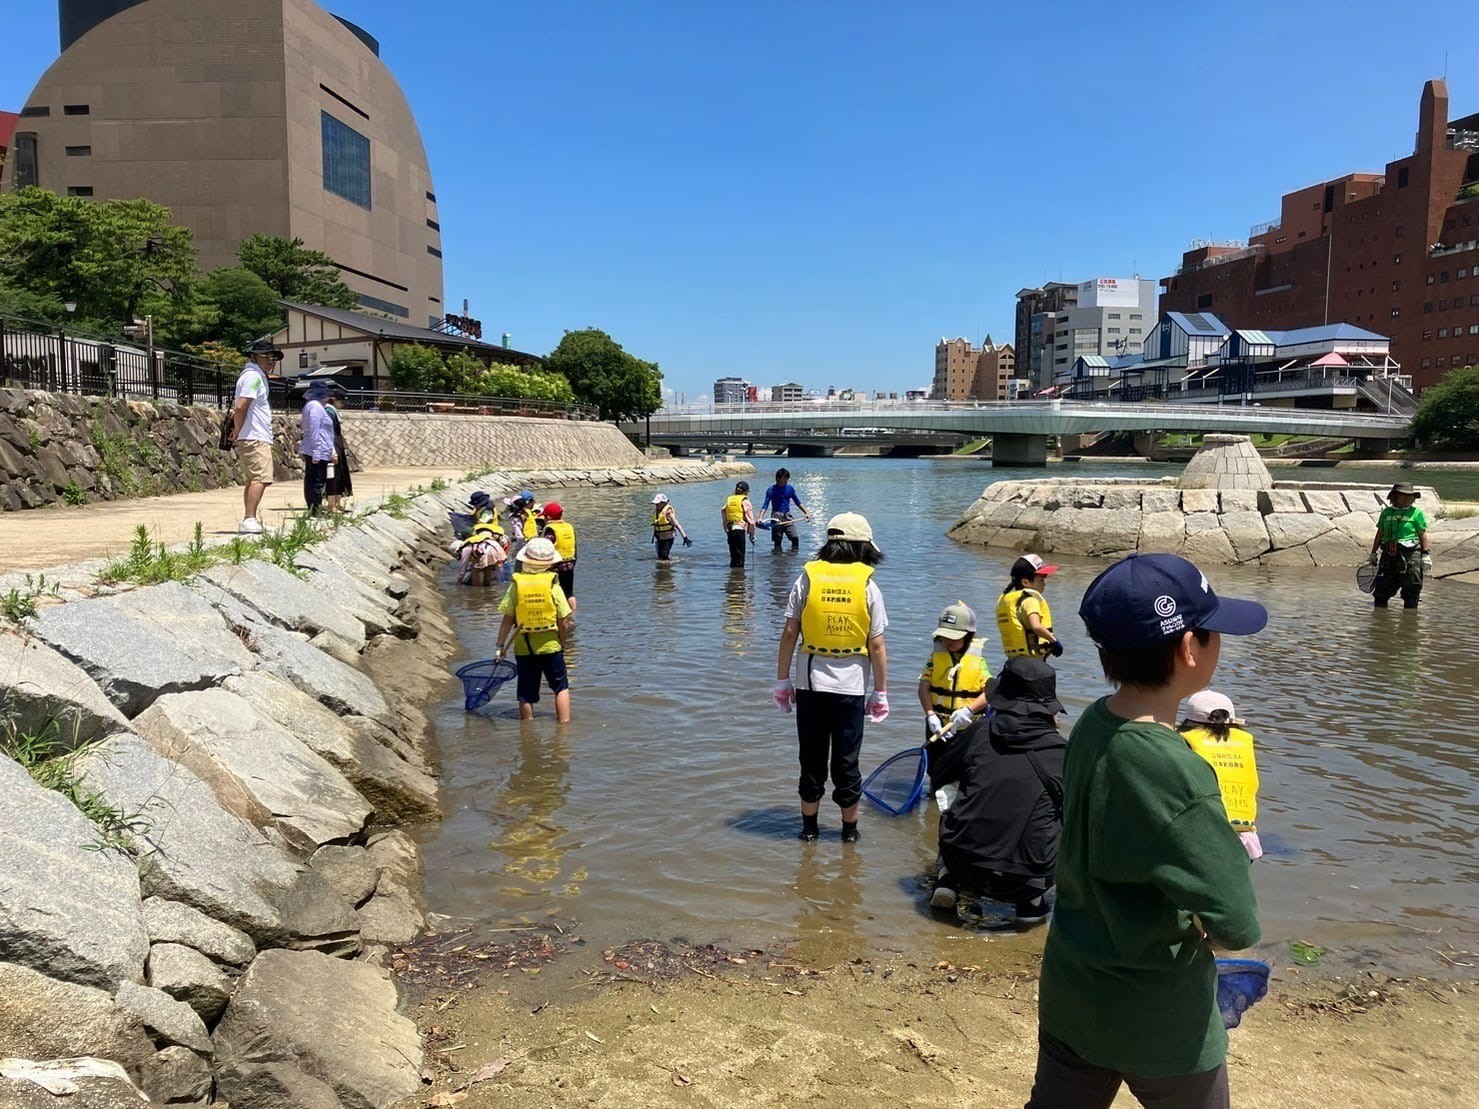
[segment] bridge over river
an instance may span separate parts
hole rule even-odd
[[[652,444],[673,448],[678,454],[691,449],[773,446],[797,455],[829,454],[839,446],[873,444],[916,450],[931,444],[949,448],[972,439],[991,438],[993,461],[1016,465],[1045,464],[1048,437],[1122,431],[1305,435],[1394,441],[1408,433],[1407,416],[1273,406],[1096,402],[1062,400],[1004,402],[829,402],[719,406],[701,411],[663,410],[646,422],[625,422],[623,430],[640,437],[649,431]]]

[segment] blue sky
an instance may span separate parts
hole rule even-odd
[[[514,347],[545,353],[565,329],[596,325],[664,369],[668,384],[693,399],[730,372],[755,381],[901,389],[928,383],[939,336],[1011,338],[1015,290],[1047,279],[1169,274],[1191,238],[1244,238],[1251,224],[1275,217],[1282,192],[1410,153],[1422,81],[1447,71],[1454,115],[1479,111],[1479,6],[1462,3],[1401,9],[1433,13],[1423,25],[1371,0],[1223,3],[888,3],[859,0],[484,3],[464,0],[408,9],[401,0],[339,0],[326,6],[376,34],[420,121],[439,195],[449,307],[466,297],[488,333],[512,332]],[[56,52],[55,0],[8,0],[0,106],[16,110]]]

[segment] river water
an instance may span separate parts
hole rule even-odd
[[[861,845],[841,847],[835,806],[825,800],[821,843],[797,843],[795,718],[779,714],[770,698],[784,598],[822,531],[802,523],[802,553],[773,555],[764,531],[745,572],[730,572],[719,517],[728,482],[666,489],[696,544],[660,567],[648,540],[651,487],[556,492],[579,533],[578,614],[570,651],[574,723],[556,727],[547,690],[534,723],[519,723],[511,682],[483,715],[464,714],[459,696],[431,709],[442,761],[446,822],[422,829],[430,909],[474,926],[569,918],[593,944],[677,937],[738,947],[790,945],[802,960],[825,962],[899,952],[963,962],[986,935],[930,916],[919,877],[933,856],[934,813],[892,818],[864,805]],[[1479,653],[1479,587],[1433,582],[1419,612],[1373,611],[1346,571],[1213,567],[1208,573],[1219,592],[1258,598],[1271,609],[1270,629],[1251,640],[1226,639],[1215,686],[1232,697],[1259,744],[1260,828],[1267,856],[1254,867],[1268,953],[1298,939],[1326,946],[1331,964],[1373,959],[1395,967],[1445,969],[1431,949],[1471,951],[1479,947],[1479,865],[1473,856],[1479,809],[1475,679]],[[1043,476],[967,463],[832,458],[789,462],[798,491],[816,518],[852,509],[866,513],[887,559],[876,575],[887,602],[892,717],[866,730],[863,771],[918,740],[922,718],[913,692],[939,609],[964,598],[987,630],[1012,557],[947,541],[943,533],[989,481]],[[1048,591],[1068,650],[1058,662],[1060,696],[1072,716],[1107,691],[1075,613],[1083,590],[1103,563],[1065,558]],[[458,588],[447,573],[442,581],[469,660],[491,653],[498,591]],[[1180,467],[1101,464],[1053,469],[1055,475],[1151,477]],[[1470,475],[1436,475],[1445,495],[1478,499]],[[1042,929],[1023,937],[990,936],[990,942],[1040,945]],[[758,458],[757,503],[774,460]],[[1391,481],[1390,474],[1340,475],[1341,480]],[[994,671],[1001,664],[993,630],[987,652]]]

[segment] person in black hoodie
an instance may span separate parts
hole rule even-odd
[[[1057,729],[1056,715],[1065,711],[1056,696],[1056,675],[1051,665],[1031,657],[1009,659],[987,699],[992,712],[931,749],[930,768],[933,785],[957,784],[958,798],[940,818],[939,849],[944,867],[936,881],[930,902],[933,908],[953,908],[959,890],[1015,905],[1017,925],[1037,924],[1048,917],[1046,894],[1051,888],[1062,822],[1062,781],[1066,741]]]

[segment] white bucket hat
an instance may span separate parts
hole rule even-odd
[[[525,563],[552,564],[559,560],[559,556],[553,544],[550,540],[541,537],[532,539],[525,544],[517,556],[518,560]]]

